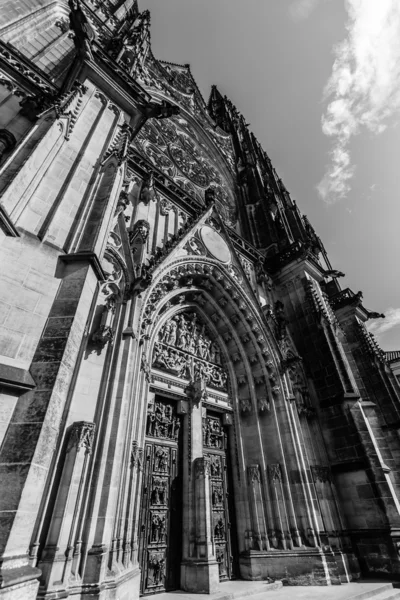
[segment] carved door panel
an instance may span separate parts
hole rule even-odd
[[[141,593],[147,595],[179,588],[180,549],[181,543],[181,489],[179,475],[179,464],[178,445],[180,426],[180,418],[176,413],[175,405],[171,402],[156,399],[155,403],[149,407],[148,415],[143,487],[141,509],[139,556],[142,572]]]
[[[211,498],[212,510],[212,526],[216,551],[216,556],[219,566],[219,571],[220,581],[222,581],[233,578],[233,564],[230,513],[230,509],[228,499],[228,484],[227,461],[226,451],[227,441],[222,425],[222,417],[217,415],[212,415],[209,412],[203,420],[203,444],[205,456],[209,457],[210,461]]]

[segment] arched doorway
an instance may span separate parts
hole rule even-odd
[[[164,320],[158,330],[153,347],[151,362],[152,382],[148,399],[139,534],[139,559],[142,571],[141,591],[144,595],[181,588],[180,571],[182,557],[182,547],[195,537],[196,543],[203,544],[203,558],[209,558],[220,581],[234,578],[236,565],[235,518],[230,493],[232,489],[232,474],[229,447],[230,430],[233,420],[228,391],[228,374],[224,363],[223,352],[206,320],[192,307],[183,307]],[[165,382],[170,386],[181,390],[181,394],[165,390]],[[193,531],[193,519],[203,531]]]
[[[181,425],[182,417],[177,412],[177,402],[156,394],[149,403],[148,411],[144,452],[144,472],[142,489],[139,540],[139,560],[142,572],[141,585],[142,594],[179,589],[179,580],[181,553],[182,517],[182,436]]]
[[[226,454],[232,465],[233,484],[229,498],[234,506],[235,524],[228,505],[230,545],[237,541],[240,577],[244,579],[267,578],[272,573],[282,573],[281,552],[294,552],[303,547],[299,531],[314,531],[315,521],[309,487],[291,486],[288,474],[298,469],[298,441],[295,435],[288,383],[281,351],[271,331],[271,325],[262,311],[238,264],[225,265],[213,258],[183,254],[189,251],[178,246],[176,255],[158,267],[151,285],[144,295],[138,329],[143,378],[138,383],[138,398],[147,403],[148,393],[162,393],[187,406],[182,412],[183,450],[182,552],[180,587],[188,592],[211,593],[217,591],[222,566],[217,562],[217,549],[220,558],[226,541],[217,511],[212,505],[213,485],[221,487],[221,481],[213,480],[211,473],[211,454],[218,454],[217,449],[208,448],[203,437],[203,420],[216,415],[222,418],[222,426],[229,442]],[[187,313],[192,321],[197,313],[199,322],[208,329],[212,341],[216,341],[220,350],[221,366],[179,347],[179,318]],[[164,334],[172,339],[175,347],[163,340]],[[174,316],[178,321],[176,325],[165,326]]]

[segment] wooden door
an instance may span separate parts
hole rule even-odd
[[[156,397],[154,404],[149,407],[146,433],[144,474],[141,507],[139,558],[142,570],[141,593],[145,595],[178,589],[181,557],[181,545],[182,499],[180,470],[180,418],[176,412],[175,402]]]
[[[227,437],[222,425],[222,415],[207,412],[203,420],[203,439],[204,455],[210,459],[211,497],[212,513],[212,527],[216,552],[216,556],[219,566],[220,581],[234,578],[232,538],[232,521],[231,517],[232,511],[229,500],[229,482],[227,458]]]

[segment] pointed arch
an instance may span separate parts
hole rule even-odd
[[[238,283],[222,265],[206,257],[189,256],[182,258],[178,258],[163,267],[153,278],[153,282],[143,298],[142,310],[139,321],[139,336],[144,345],[143,350],[148,361],[150,361],[158,331],[164,322],[184,306],[196,308],[220,340],[226,362],[230,367],[230,381],[237,380],[233,388],[236,394],[232,399],[241,413],[249,413],[266,409],[265,397],[272,398],[285,393],[281,380],[279,369],[282,358],[281,353],[267,322],[262,318],[257,308],[243,292]]]

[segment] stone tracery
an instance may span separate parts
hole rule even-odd
[[[177,118],[145,124],[141,131],[135,139],[135,144],[149,157],[152,162],[198,200],[204,204],[204,190],[212,186],[215,199],[221,212],[231,226],[237,218],[234,200],[229,195],[226,190],[226,182],[212,164],[202,148],[202,144],[196,137],[186,120],[182,118]]]

